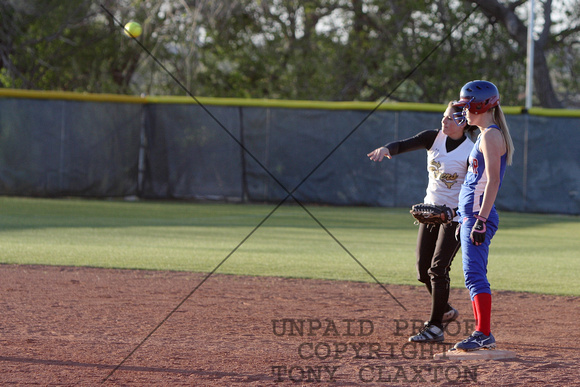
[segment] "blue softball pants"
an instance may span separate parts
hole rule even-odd
[[[487,228],[485,242],[479,246],[475,246],[470,238],[470,233],[477,219],[472,214],[462,219],[460,234],[463,268],[464,272],[465,284],[470,293],[471,301],[477,294],[484,293],[491,294],[490,285],[487,278],[487,269],[490,243],[498,228],[499,217],[494,207],[488,218],[486,224]]]

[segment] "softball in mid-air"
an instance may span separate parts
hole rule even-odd
[[[124,28],[124,33],[128,36],[134,38],[136,38],[141,35],[142,31],[142,28],[140,24],[132,21],[127,23]]]

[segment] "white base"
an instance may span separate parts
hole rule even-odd
[[[494,360],[515,358],[517,357],[516,353],[512,351],[502,350],[496,350],[494,349],[490,350],[484,349],[480,349],[482,350],[468,351],[450,350],[446,352],[436,354],[432,357],[436,360],[473,360],[490,359]]]

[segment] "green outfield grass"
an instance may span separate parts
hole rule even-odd
[[[59,265],[209,272],[230,255],[217,272],[230,274],[317,278],[374,282],[345,250],[346,249],[383,283],[417,285],[414,258],[416,229],[407,209],[307,206],[308,210],[336,239],[332,237],[298,205],[284,205],[272,214],[260,227],[256,228],[273,209],[273,205],[206,204],[184,202],[114,201],[65,199],[36,199],[0,197],[0,233],[1,263]],[[578,237],[580,233],[580,219],[576,216],[526,214],[502,212],[500,230],[492,243],[489,270],[489,277],[493,289],[580,296]],[[459,255],[452,266],[452,287],[464,287]]]

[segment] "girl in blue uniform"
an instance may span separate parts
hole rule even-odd
[[[464,109],[454,117],[458,123],[466,122],[479,128],[481,132],[469,157],[469,167],[459,195],[460,235],[465,282],[470,293],[476,324],[476,331],[469,337],[455,345],[455,349],[469,351],[495,347],[495,339],[491,333],[491,307],[492,299],[490,285],[487,279],[487,267],[490,242],[498,228],[499,218],[494,203],[504,176],[506,165],[511,165],[514,148],[504,114],[499,104],[500,98],[497,87],[491,82],[478,80],[469,82],[461,89],[460,100],[453,104]]]

